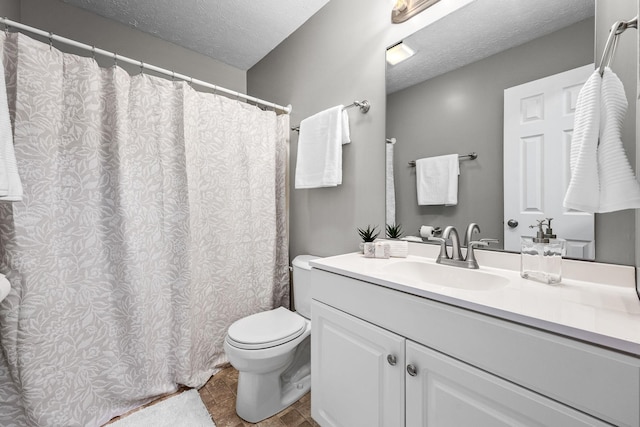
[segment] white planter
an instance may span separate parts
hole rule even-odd
[[[367,242],[363,243],[363,252],[365,257],[368,258],[375,258],[375,243],[373,242]]]

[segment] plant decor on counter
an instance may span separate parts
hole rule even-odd
[[[364,229],[358,228],[358,232],[364,243],[371,242],[372,242],[378,237],[379,233],[380,232],[376,232],[377,226],[372,227],[371,229],[371,225],[368,225],[366,229]]]
[[[386,234],[388,238],[393,239],[398,239],[402,237],[402,227],[400,224],[396,224],[392,225],[388,224],[386,226]]]

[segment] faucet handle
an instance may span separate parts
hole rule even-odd
[[[447,242],[448,241],[444,238],[431,236],[427,238],[427,241],[432,241],[439,242],[440,244],[440,253],[436,259],[436,263],[441,263],[439,262],[443,259],[447,259],[448,257],[446,246]]]
[[[469,242],[468,247],[468,251],[471,252],[474,247],[481,247],[479,246],[485,247],[489,246],[489,243],[491,242],[488,242],[481,240],[479,241],[473,241]]]
[[[477,241],[470,241],[467,247],[467,252],[465,261],[466,261],[469,268],[473,268],[475,269],[479,268],[475,256],[474,248],[479,246],[486,247],[491,243],[498,243],[500,240],[489,238],[484,238]]]

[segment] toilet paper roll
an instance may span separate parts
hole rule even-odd
[[[10,283],[6,278],[4,275],[0,274],[0,301],[2,301],[9,293],[11,288]]]
[[[433,226],[429,226],[423,225],[420,229],[420,236],[424,238],[426,238],[433,237],[434,229],[434,227]]]

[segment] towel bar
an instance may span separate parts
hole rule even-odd
[[[353,103],[343,107],[344,110],[354,107],[358,106],[362,114],[366,114],[370,109],[371,105],[370,104],[367,100],[362,100],[364,101],[354,101]],[[293,131],[299,132],[300,128],[300,125],[298,125],[290,128]]]
[[[601,76],[604,74],[604,69],[609,66],[614,57],[619,35],[629,28],[638,28],[638,15],[629,21],[618,21],[614,23],[611,29],[604,48],[603,53],[598,70]]]
[[[466,159],[468,158],[470,160],[475,160],[478,156],[479,155],[475,152],[471,152],[471,153],[464,155],[459,155],[459,159],[462,160]],[[416,161],[414,160],[408,162],[409,166],[414,167],[416,166]]]

